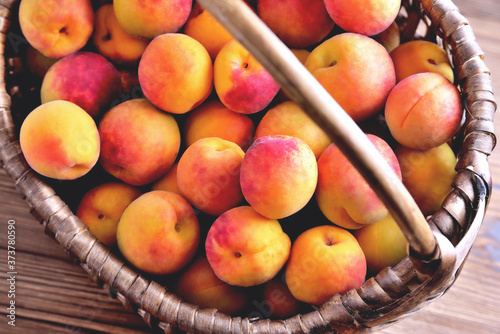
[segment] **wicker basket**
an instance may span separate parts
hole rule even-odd
[[[464,121],[452,144],[458,157],[457,174],[453,182],[453,188],[438,211],[422,223],[421,213],[414,210],[415,205],[399,187],[393,189],[385,184],[384,176],[378,177],[377,164],[370,164],[373,152],[368,152],[369,159],[363,160],[364,152],[359,150],[364,143],[338,132],[339,127],[352,125],[321,91],[314,91],[309,96],[300,85],[308,82],[304,72],[291,72],[286,54],[272,35],[268,39],[266,30],[236,1],[199,1],[244,44],[281,84],[288,87],[290,96],[314,117],[346,152],[353,152],[349,158],[365,176],[373,176],[372,185],[396,217],[410,244],[410,255],[393,268],[386,268],[375,277],[369,279],[358,289],[334,296],[324,304],[288,319],[277,320],[231,317],[214,309],[203,309],[184,302],[161,284],[135,271],[97,240],[73,213],[56,188],[57,184],[49,184],[30,169],[24,159],[17,139],[19,122],[25,110],[33,107],[37,100],[32,93],[37,90],[24,82],[21,60],[17,49],[22,42],[16,27],[18,0],[1,0],[0,5],[2,53],[1,77],[5,78],[0,88],[0,155],[4,168],[33,209],[32,213],[43,223],[47,230],[87,271],[90,277],[110,291],[124,303],[132,307],[154,328],[168,332],[175,328],[187,331],[225,333],[248,333],[252,332],[291,333],[314,332],[357,333],[374,331],[398,320],[440,296],[450,288],[460,271],[482,223],[491,190],[491,179],[487,160],[495,145],[493,118],[496,107],[491,85],[490,74],[483,61],[482,51],[475,41],[473,30],[451,0],[404,0],[401,12],[402,40],[425,38],[441,44],[450,54],[466,111]]]

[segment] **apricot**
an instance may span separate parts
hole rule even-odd
[[[386,29],[379,33],[373,36],[372,37],[386,48],[386,50],[390,53],[396,48],[400,45],[401,41],[400,30],[399,26],[396,21],[393,21]],[[397,72],[396,77],[397,79]]]
[[[188,19],[184,27],[184,33],[187,35],[192,37],[201,43],[206,49],[212,59],[214,61],[218,53],[226,43],[233,39],[233,37],[216,19],[197,2],[196,1]]]
[[[94,187],[87,192],[85,194],[80,201],[75,214],[87,225],[90,232],[100,241],[108,246],[112,246],[116,244],[116,232],[118,223],[123,212],[133,200],[139,197],[142,193],[136,188],[126,184],[114,182],[107,182]]]
[[[205,246],[206,254],[208,260],[217,277],[228,284],[245,287],[259,285],[273,278],[285,264],[289,256],[291,241],[287,234],[283,232],[280,224],[277,220],[264,217],[248,206],[240,206],[229,210],[218,217],[212,225],[207,235]]]
[[[79,178],[89,172],[96,164],[100,155],[100,140],[97,125],[87,112],[72,102],[58,100],[42,104],[29,113],[21,125],[19,139],[22,152],[27,162],[35,172],[47,177],[64,180],[71,180]]]
[[[119,104],[105,113],[99,125],[99,132],[101,140],[101,152],[100,163],[105,171],[128,184],[139,186],[154,182],[166,173],[175,162],[180,148],[180,132],[177,122],[173,116],[156,108],[147,99],[132,99]]]
[[[276,276],[276,277],[264,283],[263,290],[264,301],[266,302],[270,315],[277,318],[284,319],[294,316],[300,312],[301,302],[292,295],[285,282]]]
[[[357,229],[380,220],[388,214],[388,210],[367,182],[344,155],[336,145],[332,143],[322,154],[318,160],[318,184],[315,195],[318,204],[320,209],[326,217],[333,223],[344,228],[351,229]],[[368,134],[368,138],[401,180],[401,172],[399,164],[395,154],[390,146],[382,139],[374,135]]]
[[[386,217],[379,221],[361,228],[353,232],[353,233],[361,248],[366,258],[368,272],[373,275],[378,274],[382,269],[396,265],[407,256],[408,243],[404,235],[395,221],[389,213]]]
[[[456,174],[455,168],[456,164],[456,158],[454,153],[449,144],[445,143],[441,145],[427,150],[416,150],[401,146],[396,148],[395,152],[401,167],[403,182],[424,215],[431,215],[439,209],[447,195],[452,191],[452,182]]]
[[[388,95],[395,84],[395,75],[394,66],[388,52],[382,45],[371,38],[360,34],[350,33],[341,33],[323,42],[313,50],[306,61],[305,66],[350,116],[357,122],[367,119],[382,111]]]
[[[166,173],[152,184],[151,190],[162,190],[172,192],[177,194],[182,195],[178,186],[177,177],[177,172],[178,164],[176,161]]]
[[[290,50],[292,51],[292,52],[296,57],[302,64],[306,64],[305,63],[307,59],[310,54],[310,51],[306,49],[291,48]]]
[[[61,58],[78,51],[83,48],[91,36],[94,28],[94,11],[90,0],[24,0],[20,2],[18,18],[23,35],[27,40],[29,44],[46,56],[50,58]]]
[[[247,296],[245,291],[241,288],[227,284],[216,276],[206,257],[202,256],[197,259],[191,264],[186,269],[179,277],[173,291],[186,301],[202,308],[214,308],[226,314],[231,315],[241,311],[246,306]]]
[[[349,32],[357,33],[369,36],[375,35],[386,29],[396,18],[399,12],[401,5],[401,0],[354,0],[346,1],[324,0],[327,11],[335,23],[343,29]]]
[[[282,1],[264,0],[258,0],[257,5],[258,15],[275,34],[287,45],[292,48],[305,48],[318,43],[326,37],[334,27],[334,23],[327,11],[323,0],[286,0]]]
[[[214,86],[217,94],[220,100],[225,106],[234,111],[245,114],[252,114],[261,111],[269,105],[278,92],[280,88],[273,78],[262,66],[237,40],[233,39],[222,48],[216,58],[214,64]]]
[[[414,74],[428,72],[434,72],[442,75],[452,83],[454,82],[454,73],[448,56],[446,52],[443,48],[432,42],[424,40],[413,40],[400,45],[391,51],[390,54],[394,64],[396,73],[396,82],[399,82],[405,78]]]
[[[285,270],[286,283],[293,296],[301,301],[317,305],[323,304],[335,294],[342,294],[352,289],[359,288],[365,280],[367,269],[366,259],[358,242],[350,232],[342,228],[330,225],[321,225],[307,230],[301,234],[294,242],[291,249],[290,257]]]
[[[270,135],[285,135],[298,138],[304,141],[311,148],[317,160],[320,155],[332,142],[328,135],[294,102],[290,101],[285,101],[268,110],[257,126],[255,134],[255,139]]]
[[[101,54],[109,59],[114,63],[122,65],[132,65],[138,62],[150,40],[136,38],[127,33],[118,22],[112,4],[106,4],[98,8],[95,14],[95,29],[93,35],[93,43]]]
[[[399,82],[390,93],[386,101],[385,116],[387,125],[393,137],[402,145],[413,149],[424,150],[439,146],[451,139],[458,129],[462,118],[462,106],[460,94],[457,87],[453,85],[450,81],[441,75],[433,72],[415,74]]]
[[[88,112],[92,117],[97,118],[110,108],[113,101],[120,97],[121,91],[121,75],[114,65],[101,55],[93,52],[77,52],[61,59],[49,68],[42,82],[40,94],[42,103],[57,100],[66,100],[75,103]]]
[[[154,1],[132,0],[113,0],[113,7],[119,23],[128,34],[140,38],[152,39],[159,35],[167,33],[174,33],[180,30],[182,26],[186,23],[192,7],[192,0],[168,0]]]
[[[255,126],[252,120],[246,115],[234,112],[225,106],[218,100],[212,100],[204,103],[189,113],[184,126],[184,138],[187,147],[200,139],[210,137],[218,137],[232,142],[238,145],[245,151],[253,142],[255,130]]]
[[[258,138],[247,151],[241,165],[240,181],[242,193],[249,204],[260,214],[271,219],[278,219],[287,217],[297,212],[307,204],[313,195],[317,184],[318,170],[315,155],[309,146],[302,140],[294,137],[279,135],[272,135]]]
[[[117,229],[117,244],[122,255],[136,268],[145,272],[157,275],[162,275],[174,273],[185,267],[193,259],[199,243],[200,233],[198,220],[190,204],[179,195],[164,191],[152,191],[144,194],[133,201],[124,211],[119,221]]]
[[[144,52],[140,61],[138,70],[139,82],[146,98],[157,107],[168,112],[176,114],[183,114],[193,109],[204,101],[210,95],[213,85],[213,71],[212,60],[203,45],[191,37],[183,34],[165,34],[158,36],[151,41]]]
[[[243,199],[239,182],[240,174],[240,167],[245,154],[243,150],[236,144],[220,138],[214,137],[209,137],[198,140],[186,149],[182,155],[178,163],[177,174],[177,181],[180,192],[191,204],[201,211],[210,215],[216,216],[238,205]]]

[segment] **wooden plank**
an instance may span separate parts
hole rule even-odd
[[[24,327],[24,319],[34,320],[38,323],[45,324],[58,324],[54,327],[62,329],[58,333],[94,333],[99,332],[99,333],[122,334],[140,334],[151,333],[151,331],[146,328],[143,329],[137,328],[131,325],[125,326],[118,326],[113,323],[102,323],[91,318],[81,319],[56,314],[49,312],[45,312],[34,310],[18,309],[19,323],[13,329],[7,333],[43,333],[35,324],[32,332],[28,332],[26,327]],[[51,326],[48,328],[52,328],[55,326]],[[1,312],[0,315],[4,316]]]
[[[126,327],[113,326],[105,331],[101,329],[97,331],[87,329],[82,327],[78,327],[70,323],[52,322],[48,322],[38,319],[24,318],[20,318],[17,326],[10,329],[8,333],[11,334],[39,333],[42,334],[46,333],[53,334],[66,334],[89,333],[108,333],[141,334],[150,333],[144,331],[131,329]]]
[[[46,275],[50,276],[54,273],[58,273],[63,274],[69,278],[74,277],[87,277],[87,274],[85,272],[75,271],[73,266],[69,268],[64,266],[63,268],[58,261],[47,261],[47,258],[42,256],[26,253],[22,253],[22,261],[18,264],[18,268],[22,268],[23,272],[32,274],[32,276]],[[46,262],[43,268],[40,267],[40,262],[44,261]],[[7,261],[7,259],[0,258],[0,263]],[[67,258],[65,261],[62,260],[60,261],[67,262]],[[89,285],[91,284],[89,281]]]
[[[2,195],[0,198],[0,206],[2,209],[0,213],[4,223],[1,228],[0,241],[0,245],[5,247],[7,234],[5,229],[7,221],[12,219],[16,221],[22,220],[20,224],[16,224],[16,248],[20,251],[31,254],[43,254],[51,258],[57,258],[68,261],[68,256],[64,253],[63,249],[58,243],[55,248],[53,243],[45,234],[42,226],[30,213],[30,207],[15,189],[12,180],[10,180],[2,168],[1,173],[0,191]]]
[[[109,296],[104,289],[96,289],[94,286],[93,289],[82,290],[75,286],[74,280],[72,283],[65,286],[59,281],[53,282],[53,278],[34,280],[30,279],[27,273],[21,269],[18,269],[20,274],[17,276],[16,287],[30,295],[32,297],[36,297],[42,300],[46,300],[63,301],[70,304],[73,303],[79,303],[80,300],[85,301],[85,300],[92,301],[88,303],[100,302],[106,309],[122,311],[123,308],[119,301],[115,299],[110,299]],[[2,280],[2,286],[9,275],[2,273],[0,277]]]

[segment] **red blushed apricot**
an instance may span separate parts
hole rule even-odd
[[[210,137],[218,137],[233,142],[238,145],[244,150],[248,149],[253,140],[255,128],[253,121],[246,115],[234,112],[226,107],[218,100],[214,100],[204,103],[191,112],[190,112],[186,120],[184,130],[184,136],[187,147],[200,139]]]
[[[273,78],[262,66],[238,41],[233,39],[222,48],[215,60],[214,65],[214,86],[217,94],[221,102],[227,107],[233,111],[245,114],[250,114],[258,112],[262,110],[269,105],[278,92],[280,88]]]
[[[339,227],[327,225],[312,228],[304,232],[294,241],[286,268],[285,275],[287,285],[294,297],[303,302],[320,305],[336,294],[342,294],[352,289],[359,288],[365,280],[367,269],[366,259],[358,242],[350,232]]]
[[[90,0],[28,0],[20,2],[19,8],[19,22],[23,35],[32,46],[46,56],[50,58],[61,58],[76,52],[83,48],[92,35],[94,24],[94,12]]]
[[[285,282],[276,277],[271,280],[265,283],[263,289],[263,293],[264,299],[267,305],[272,316],[283,319],[291,317],[295,315],[299,312],[301,306],[301,302],[292,295]]]
[[[122,255],[133,265],[140,270],[152,274],[163,275],[175,272],[186,266],[193,257],[199,244],[200,232],[197,218],[190,204],[179,195],[164,191],[152,191],[142,195],[135,200],[126,208],[121,217],[117,229],[117,244]]]
[[[332,223],[348,229],[357,229],[380,220],[388,214],[388,210],[369,185],[336,145],[331,144],[322,154],[318,160],[318,184],[315,195],[318,204],[320,209],[323,213]],[[395,154],[390,146],[382,139],[373,135],[367,135],[375,147],[386,160],[401,180],[401,172],[399,164]]]
[[[90,52],[79,52],[67,56],[61,59],[51,66],[44,77],[41,87],[41,99],[42,103],[57,100],[64,100],[72,102],[76,104],[85,110],[93,117],[97,117],[110,108],[112,103],[119,98],[121,91],[121,76],[118,70],[105,58],[99,54]]]
[[[99,130],[101,141],[101,151],[100,162],[104,170],[119,179],[131,185],[144,185],[155,181],[166,173],[176,160],[180,147],[180,133],[177,122],[172,115],[158,109],[145,99],[132,99],[118,105],[105,113],[99,125]]]
[[[342,33],[329,38],[313,49],[306,61],[305,66],[348,114],[357,122],[365,120],[382,111],[388,95],[396,83],[394,66],[390,55],[382,45],[371,38],[360,34],[350,33]]]
[[[179,160],[177,172],[177,180],[180,192],[189,202],[201,211],[211,215],[217,216],[239,204],[243,199],[239,182],[240,172],[240,167],[245,154],[241,148],[234,143],[216,137],[202,138],[187,148]]]
[[[233,72],[230,78],[233,83],[234,84],[230,90],[219,95],[222,101],[231,109],[238,112],[249,114],[257,112],[264,109],[271,101],[276,94],[276,86],[273,80],[266,71],[262,69],[249,77],[244,69],[238,69]]]
[[[398,83],[388,96],[385,111],[385,116],[388,127],[394,138],[402,145],[413,149],[424,150],[439,146],[447,142],[458,130],[463,114],[460,94],[457,87],[442,75],[431,72],[410,75]]]
[[[335,23],[343,29],[347,31],[362,34],[368,36],[376,35],[386,29],[396,18],[399,12],[401,5],[401,0],[355,0],[345,1],[325,0],[324,3],[329,14]]]
[[[217,277],[228,284],[240,286],[252,286],[261,284],[273,278],[285,264],[289,255],[291,242],[287,234],[283,232],[280,223],[276,220],[267,218],[259,214],[249,206],[240,206],[227,211],[217,218],[210,228],[206,238],[205,247],[207,258]]]
[[[276,219],[284,218],[295,213],[304,207],[313,195],[317,182],[318,170],[315,155],[309,146],[301,140],[295,137],[276,135],[271,135],[257,139],[247,151],[243,160],[241,167],[240,183],[243,194],[248,203],[259,213],[269,218]]]
[[[29,113],[21,125],[19,139],[22,152],[27,162],[35,172],[50,178],[65,180],[70,180],[78,178],[88,173],[97,163],[100,153],[100,142],[98,130],[96,123],[84,110],[72,102],[58,100],[42,104]]]
[[[267,0],[258,0],[257,5],[258,15],[277,35],[284,43],[293,48],[305,48],[317,43],[327,36],[334,26],[334,22],[326,11],[325,5],[323,0],[287,0],[283,1]]]
[[[186,301],[202,308],[214,308],[221,312],[231,315],[241,311],[246,304],[247,297],[245,291],[241,288],[227,284],[216,276],[206,257],[199,257],[181,274],[174,289],[177,294]]]
[[[255,139],[270,135],[286,135],[299,138],[309,145],[317,160],[321,154],[329,145],[331,141],[327,134],[295,103],[291,101],[285,101],[268,110],[257,126],[255,134]]]
[[[158,108],[176,114],[183,114],[195,108],[208,98],[213,89],[213,67],[211,58],[203,45],[193,38],[187,35],[176,33],[159,35],[151,41],[144,52],[139,63],[138,75],[140,84],[145,97]]]
[[[131,202],[140,196],[141,192],[136,188],[126,184],[113,182],[109,182],[97,186],[88,191],[82,198],[77,209],[76,214],[88,227],[90,232],[99,240],[106,245],[113,246],[116,242],[116,232],[118,223],[123,212]]]

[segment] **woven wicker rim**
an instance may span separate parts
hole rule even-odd
[[[282,320],[261,320],[234,318],[212,309],[202,309],[186,303],[157,283],[146,279],[116,257],[94,237],[50,187],[43,183],[25,162],[16,137],[10,108],[12,91],[7,92],[5,79],[0,88],[0,155],[4,168],[33,209],[33,213],[46,227],[60,244],[79,260],[91,277],[117,291],[118,297],[126,303],[131,303],[148,323],[168,331],[173,326],[189,331],[225,333],[230,332],[246,333],[253,332],[298,333],[311,331],[349,333],[366,331],[389,324],[445,292],[458,274],[481,224],[491,189],[491,177],[487,160],[496,144],[493,122],[496,105],[492,89],[490,73],[483,60],[483,53],[476,41],[469,23],[460,13],[457,7],[449,0],[402,1],[409,14],[415,12],[436,29],[435,33],[441,38],[451,54],[466,110],[466,119],[457,137],[458,153],[457,174],[453,183],[453,188],[440,209],[428,221],[435,232],[443,253],[437,267],[449,266],[447,271],[434,270],[432,277],[421,277],[422,268],[430,264],[416,263],[407,258],[393,268],[386,268],[381,273],[365,282],[362,287],[342,295],[335,296],[315,311]],[[2,0],[0,4],[2,51],[5,51],[11,20],[15,20],[11,13],[19,1],[13,0]],[[4,57],[1,76],[6,79],[8,69]],[[450,248],[453,258],[446,257]]]

